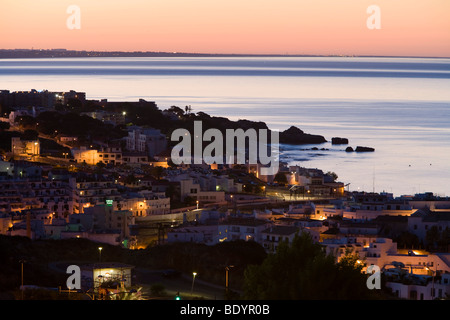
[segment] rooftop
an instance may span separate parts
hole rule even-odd
[[[121,269],[129,269],[134,268],[134,266],[122,263],[114,262],[98,262],[100,263],[96,263],[81,265],[80,268],[84,270],[106,269],[114,269],[112,268]]]
[[[261,232],[264,233],[268,234],[285,235],[290,235],[296,233],[299,229],[298,227],[292,226],[275,226],[268,228]]]
[[[220,224],[225,225],[234,225],[253,226],[261,226],[266,224],[269,223],[268,221],[259,219],[252,218],[232,217],[225,220]]]

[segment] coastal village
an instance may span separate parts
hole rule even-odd
[[[171,158],[170,131],[183,125],[189,128],[193,120],[202,120],[212,127],[219,124],[225,126],[266,128],[264,123],[242,120],[234,122],[193,110],[190,106],[159,110],[155,102],[140,99],[136,103],[86,99],[86,93],[73,91],[63,92],[35,91],[12,92],[2,89],[0,98],[0,235],[28,237],[33,240],[46,239],[86,239],[102,245],[111,245],[133,250],[170,243],[198,243],[210,246],[237,240],[257,242],[268,254],[275,253],[279,244],[284,241],[291,242],[297,234],[306,233],[328,253],[333,254],[337,261],[350,252],[359,256],[364,272],[371,266],[378,266],[385,279],[384,285],[394,298],[418,300],[448,299],[450,295],[450,198],[437,196],[430,192],[396,197],[392,194],[349,190],[351,185],[338,179],[338,172],[281,163],[278,173],[270,176],[261,174],[262,166],[250,164],[174,164]],[[326,141],[323,137],[306,134],[292,126],[280,136],[280,142],[299,144],[320,144]],[[83,271],[92,286],[99,270],[87,265]],[[346,138],[334,138],[333,143],[347,145]],[[120,265],[121,272],[132,273],[132,267]],[[114,270],[113,263],[101,267]],[[365,152],[374,150],[361,147]]]

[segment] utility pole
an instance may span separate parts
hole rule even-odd
[[[21,300],[24,300],[24,272],[23,265],[26,261],[22,259],[22,260],[18,261],[21,263]]]
[[[193,278],[191,290],[191,298],[193,294],[193,293],[195,278],[197,274],[198,273],[194,272],[192,273],[193,277]]]
[[[228,273],[229,275],[229,270],[235,266],[232,265],[227,266],[225,267],[226,273],[226,292],[227,294],[229,289],[228,282],[229,284],[229,280]]]

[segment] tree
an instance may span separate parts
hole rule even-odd
[[[176,115],[181,116],[184,114],[183,108],[182,110],[180,107],[176,106],[172,106],[167,110],[169,111],[176,114]]]
[[[139,179],[135,177],[134,174],[131,174],[126,177],[125,176],[124,183],[127,184],[135,184],[138,180]]]
[[[441,246],[441,250],[445,252],[449,252],[450,246],[450,228],[448,227],[447,227],[442,231],[440,241]]]
[[[288,184],[287,177],[286,179],[286,174],[282,172],[279,172],[275,175],[274,180],[274,181],[282,185],[284,185]]]
[[[164,296],[166,293],[164,285],[160,283],[156,283],[152,285],[151,284],[150,290],[152,295],[158,297]]]
[[[397,243],[398,247],[409,248],[419,247],[420,243],[418,236],[410,232],[406,231],[403,231],[398,237],[393,240]]]
[[[82,107],[82,103],[79,99],[73,98],[69,98],[67,102],[67,106],[69,110],[80,110]]]
[[[429,250],[443,251],[446,252],[448,251],[448,247],[450,242],[450,230],[447,226],[444,230],[440,231],[438,227],[439,226],[433,226],[427,231],[426,236],[426,244]]]
[[[7,122],[0,121],[0,131],[2,131],[10,129],[10,124]]]
[[[28,128],[26,127],[33,128],[36,126],[36,119],[33,117],[28,115],[24,115],[15,118],[15,123],[16,123],[23,128]]]
[[[334,172],[328,171],[326,174],[326,175],[331,177],[333,180],[334,181],[336,181],[338,179],[338,175]]]
[[[106,167],[106,164],[102,161],[100,161],[96,163],[96,166],[94,171],[97,173],[102,173],[104,168]]]
[[[24,131],[22,137],[25,140],[37,140],[39,136],[39,133],[37,131],[30,129],[28,129]]]
[[[171,158],[169,158],[168,162],[167,160],[167,165],[171,168],[177,168],[177,165],[173,162]]]
[[[366,280],[365,275],[361,273],[361,268],[351,256],[338,263],[335,262],[334,256],[326,254],[320,245],[314,242],[308,233],[301,233],[300,235],[296,235],[291,244],[284,242],[280,243],[275,254],[268,255],[261,265],[248,266],[245,272],[244,291],[245,298],[250,299],[278,300],[319,299],[367,299],[371,296],[370,291],[366,286]]]
[[[164,168],[160,166],[154,166],[156,167],[151,167],[150,172],[151,175],[158,180],[160,180],[162,177],[164,173]]]
[[[185,112],[186,114],[190,114],[192,112],[192,108],[189,104],[188,106],[185,106]]]
[[[184,199],[184,204],[187,206],[194,206],[196,204],[196,200],[195,198],[190,196],[186,196]]]
[[[438,243],[441,237],[439,230],[437,226],[432,226],[426,233],[426,243],[429,248],[434,248],[436,249],[438,245]]]

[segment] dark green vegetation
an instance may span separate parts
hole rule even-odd
[[[149,126],[160,130],[169,137],[174,129],[184,128],[193,133],[194,121],[201,121],[203,131],[212,128],[218,129],[224,134],[226,129],[239,129],[246,130],[251,128],[256,130],[263,129],[270,131],[266,123],[259,121],[253,121],[242,119],[234,121],[224,117],[212,116],[200,111],[195,113],[189,105],[183,109],[176,106],[169,107],[166,114],[151,102],[143,102],[143,105],[129,102],[112,103],[102,107],[89,99],[84,105],[72,103],[73,106],[65,106],[68,110],[64,113],[53,111],[41,113],[34,121],[40,124],[35,126],[39,132],[50,135],[55,132],[77,136],[81,139],[94,137],[114,139],[121,138],[124,134],[125,125],[114,126],[89,117],[85,115],[78,115],[82,112],[93,111],[105,111],[117,114],[126,113],[126,125]],[[307,134],[293,126],[280,133],[280,142],[291,144],[318,144],[326,142],[325,137]],[[28,119],[30,126],[34,120]]]
[[[349,254],[335,264],[334,256],[326,255],[321,246],[313,242],[307,233],[303,233],[299,236],[296,236],[292,244],[281,243],[276,253],[267,257],[261,265],[249,266],[245,273],[244,293],[246,299],[281,300],[323,300],[327,299],[340,300],[373,299],[379,294],[368,289],[366,285],[367,276],[361,273],[362,265],[357,263],[357,256]]]
[[[61,113],[54,111],[48,111],[39,114],[36,118],[36,130],[40,133],[50,136],[61,134],[73,136],[77,136],[81,142],[93,139],[117,139],[122,137],[125,135],[119,128],[88,116],[84,115],[79,115],[73,112],[65,113]]]
[[[367,275],[362,274],[355,256],[349,255],[338,263],[330,256],[326,256],[320,245],[313,243],[308,235],[303,234],[297,237],[292,244],[282,243],[275,254],[267,255],[261,246],[254,242],[237,241],[225,242],[212,246],[190,243],[178,243],[155,246],[139,250],[130,250],[102,244],[102,261],[120,262],[151,270],[172,269],[188,274],[194,271],[202,275],[202,280],[224,286],[225,267],[231,265],[229,286],[231,290],[245,292],[240,298],[248,299],[283,300],[308,299],[366,299],[379,298],[379,294],[367,289],[366,284]],[[2,297],[16,295],[21,282],[21,260],[25,260],[24,267],[24,283],[47,287],[65,286],[68,275],[56,269],[57,265],[92,263],[98,261],[98,243],[83,239],[51,240],[32,241],[24,237],[0,236],[0,292]]]
[[[94,141],[102,141],[107,143],[119,140],[127,135],[127,127],[133,125],[156,128],[167,136],[169,145],[175,145],[179,141],[171,141],[170,137],[175,129],[185,128],[193,135],[194,121],[201,121],[203,131],[213,128],[221,131],[224,137],[227,129],[235,130],[240,129],[245,131],[249,129],[267,129],[268,144],[271,139],[270,130],[265,122],[241,119],[234,121],[224,117],[212,116],[200,111],[195,113],[189,105],[183,108],[172,106],[167,110],[160,110],[154,102],[148,102],[144,100],[137,102],[114,102],[104,104],[95,100],[86,100],[84,103],[77,99],[72,98],[68,100],[67,104],[56,103],[53,110],[40,113],[36,118],[28,115],[16,117],[16,122],[23,132],[8,132],[9,124],[0,122],[0,151],[4,153],[10,151],[11,145],[11,136],[19,136],[23,139],[30,138],[36,139],[39,134],[41,143],[41,155],[61,156],[62,152],[69,153],[67,149],[60,145],[51,141],[59,135],[76,136],[78,145],[92,145]],[[293,145],[312,144],[320,144],[327,141],[323,136],[308,134],[292,125],[289,129],[279,133],[279,142]],[[83,113],[96,111],[107,112],[118,117],[124,117],[125,123],[116,125],[95,119]],[[4,108],[0,107],[3,111],[12,111]],[[210,142],[204,142],[205,147]]]
[[[119,262],[129,264],[139,268],[144,268],[153,270],[172,269],[190,274],[194,271],[202,275],[202,280],[224,286],[225,266],[234,265],[232,278],[230,275],[230,287],[239,289],[243,281],[245,267],[251,264],[261,264],[266,255],[262,247],[254,242],[239,241],[223,243],[212,246],[190,243],[178,243],[155,246],[146,249],[132,250],[93,242],[83,239],[49,240],[39,240],[33,241],[25,237],[11,236],[0,236],[0,298],[17,291],[21,284],[21,260],[25,260],[24,267],[24,284],[56,288],[60,286],[64,287],[68,275],[59,271],[56,267],[69,264],[93,263],[98,261],[99,255],[98,247],[102,245],[102,262]]]

